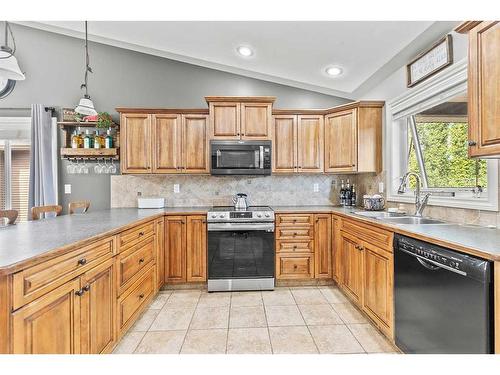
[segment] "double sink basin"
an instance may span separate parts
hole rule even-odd
[[[360,216],[361,216],[383,221],[388,223],[404,225],[434,225],[438,224],[440,225],[449,223],[438,220],[427,218],[397,213],[381,211],[358,211],[353,213]]]

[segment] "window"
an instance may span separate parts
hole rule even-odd
[[[421,176],[423,191],[432,193],[428,204],[444,206],[493,210],[498,210],[498,162],[494,160],[468,159],[468,135],[466,62],[461,62],[443,72],[388,104],[388,117],[386,123],[387,144],[386,167],[387,171],[388,201],[413,202],[416,180],[411,177],[406,194],[397,194],[401,178],[407,171],[415,172]]]

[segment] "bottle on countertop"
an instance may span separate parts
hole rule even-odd
[[[345,192],[345,206],[349,206],[351,205],[352,193],[351,187],[349,179],[348,178]]]
[[[111,129],[108,129],[107,132],[107,136],[105,138],[105,148],[108,149],[113,148],[113,137],[111,135]]]
[[[354,184],[352,186],[351,197],[351,201],[350,205],[352,206],[356,206],[357,200],[356,202],[357,195],[356,197],[356,192]]]
[[[340,198],[340,203],[342,206],[345,205],[345,191],[344,180],[341,180]]]

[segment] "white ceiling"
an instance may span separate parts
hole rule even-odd
[[[243,22],[203,22],[91,21],[88,27],[91,40],[177,60],[329,94],[351,97],[356,90],[379,72],[388,75],[387,69],[382,69],[402,51],[411,47],[413,41],[423,35],[439,22],[425,21],[380,21],[270,22],[253,21]],[[57,22],[21,22],[26,25],[82,38],[83,22],[61,21]],[[238,45],[250,45],[256,54],[249,58],[243,58],[234,51]],[[328,65],[341,66],[344,71],[341,76],[333,78],[326,75],[324,71]],[[409,52],[415,55],[419,50]]]

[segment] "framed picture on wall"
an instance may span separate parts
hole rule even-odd
[[[430,77],[453,63],[453,51],[452,36],[448,34],[433,45],[427,50],[420,54],[407,65],[407,87],[412,87]]]

